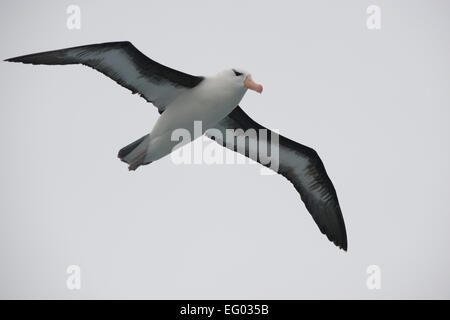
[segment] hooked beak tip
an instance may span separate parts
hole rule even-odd
[[[245,85],[247,88],[255,91],[261,94],[263,90],[263,86],[254,82],[250,75],[246,78],[244,85],[245,83]]]
[[[256,90],[257,92],[261,94],[263,91],[263,86],[262,85],[258,85],[257,89]]]

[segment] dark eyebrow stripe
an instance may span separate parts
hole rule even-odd
[[[236,76],[239,76],[243,74],[244,73],[241,73],[237,71],[234,69],[232,69]]]

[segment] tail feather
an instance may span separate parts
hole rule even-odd
[[[146,139],[149,135],[147,134],[139,139],[124,147],[119,151],[118,156],[120,160],[124,162],[129,164],[129,170],[136,170],[139,166],[144,165],[151,163],[151,161],[144,161],[147,154],[146,145]]]
[[[121,160],[134,150],[148,135],[146,135],[124,147],[119,151],[118,156]]]

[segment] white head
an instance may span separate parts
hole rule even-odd
[[[259,93],[262,93],[263,89],[262,85],[254,82],[250,74],[244,70],[240,69],[232,68],[234,69],[229,69],[224,71],[220,73],[220,76],[227,79],[227,83],[228,81],[230,82],[237,87],[240,88],[245,89],[243,90],[249,89],[253,90]]]

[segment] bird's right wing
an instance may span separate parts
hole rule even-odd
[[[55,65],[78,64],[82,64],[93,68],[104,74],[131,91],[140,95],[149,102],[153,103],[158,109],[159,113],[162,113],[167,105],[175,99],[181,93],[198,85],[203,79],[203,77],[190,75],[170,68],[160,64],[152,60],[138,50],[128,41],[122,42],[113,42],[81,46],[33,54],[8,59],[5,61],[33,64]]]
[[[288,179],[299,193],[308,210],[322,233],[338,247],[347,250],[347,240],[346,229],[335,189],[318,154],[313,149],[293,141],[262,126],[250,118],[238,105],[230,114],[219,122],[214,128],[220,131],[219,139],[206,131],[208,136],[220,144],[232,150],[240,153],[272,169],[272,166],[259,156],[266,153],[266,150],[259,154],[259,148],[268,142],[268,148],[274,148],[271,143],[276,135],[279,141],[279,165],[275,171]],[[226,129],[237,130],[233,137],[234,141],[219,140],[220,136],[227,137]],[[244,134],[250,129],[255,129],[256,135]],[[267,130],[267,135],[262,138],[260,129]],[[245,139],[239,139],[239,135],[245,135]],[[251,139],[256,139],[256,143],[252,144]],[[254,147],[258,148],[255,153]]]

